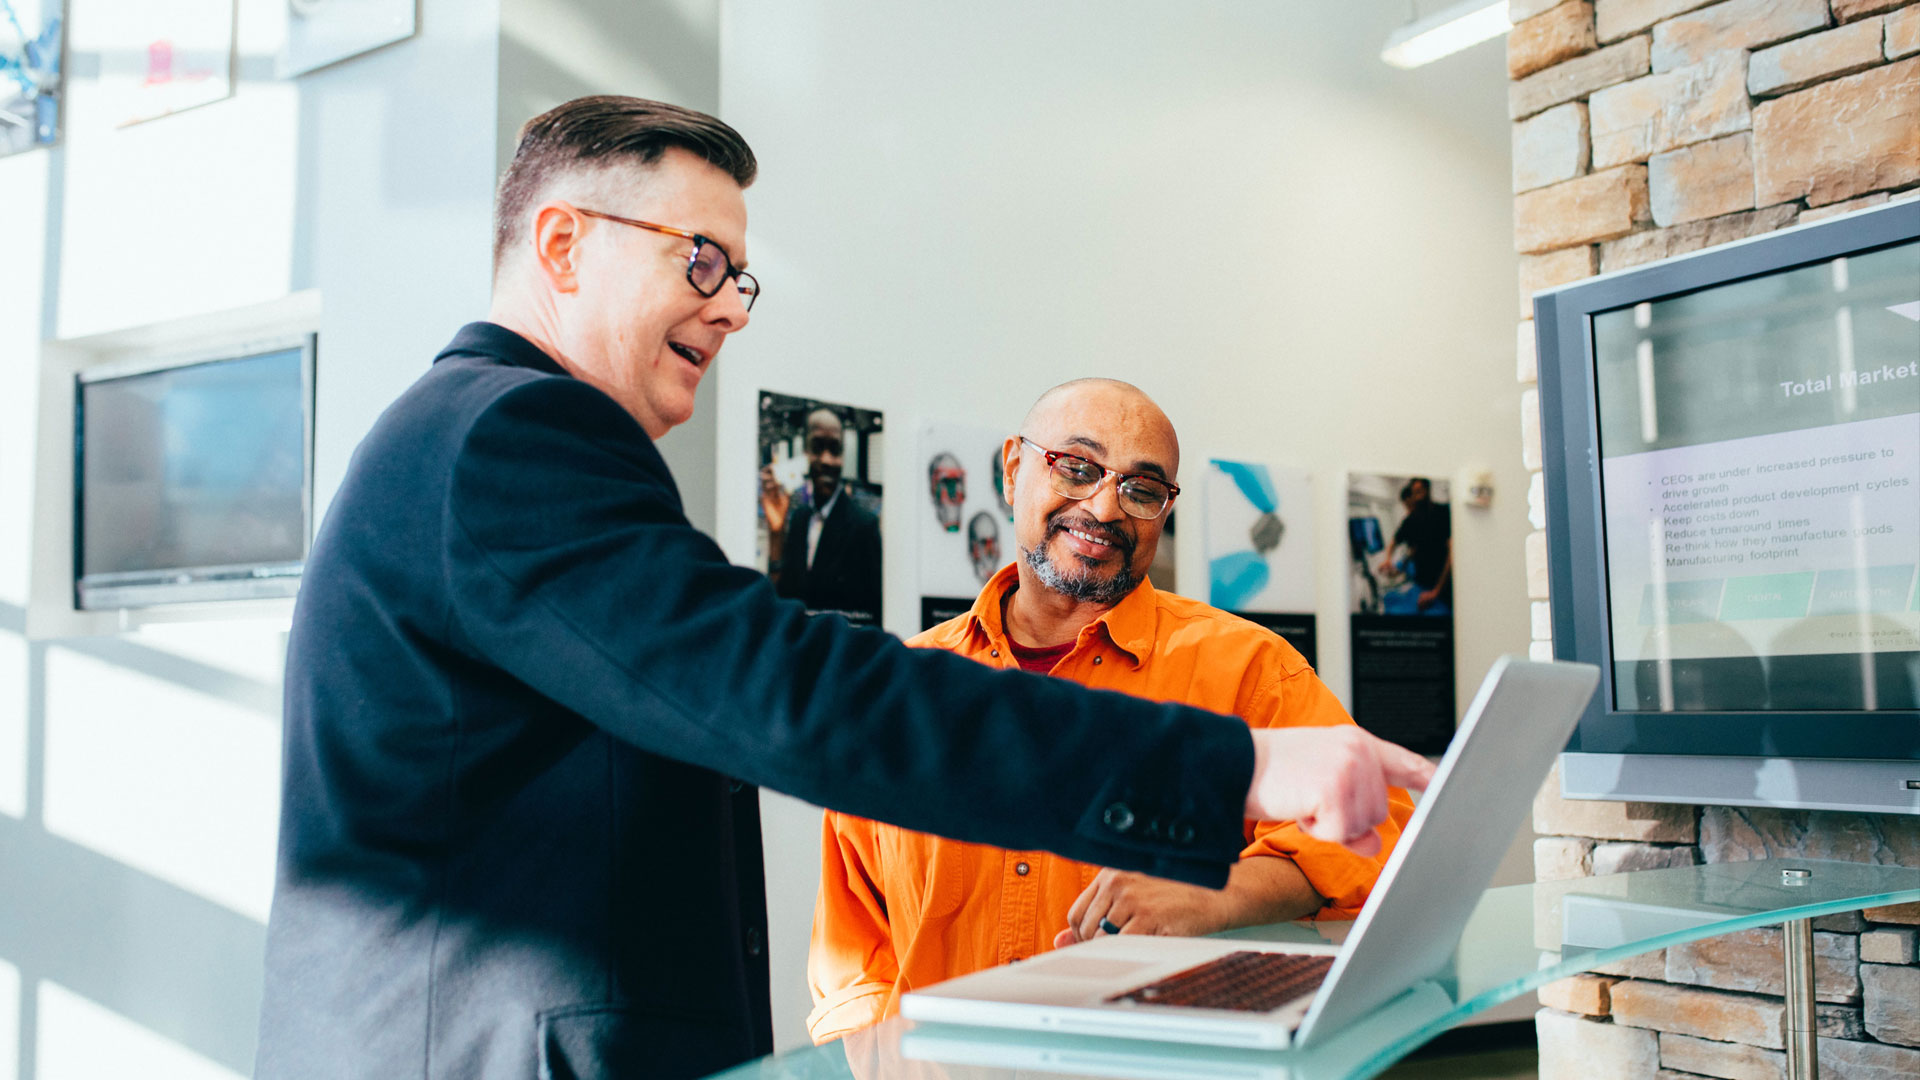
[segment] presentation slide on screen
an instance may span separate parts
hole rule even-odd
[[[1920,595],[1916,595],[1916,563],[1920,561],[1920,413],[1909,412],[1849,423],[1838,423],[1606,458],[1603,465],[1610,608],[1615,660],[1907,651],[1920,648]],[[1789,399],[1796,389],[1789,383],[1779,391]],[[1901,369],[1912,379],[1918,364]]]

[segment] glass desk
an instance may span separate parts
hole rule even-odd
[[[835,1043],[778,1054],[720,1074],[728,1080],[872,1080],[902,1076],[914,1080],[1006,1080],[1035,1073],[1114,1078],[1244,1078],[1248,1080],[1367,1080],[1427,1041],[1487,1009],[1564,977],[1667,946],[1758,926],[1787,924],[1788,1029],[1797,1003],[1806,1014],[1811,1047],[1811,918],[1846,911],[1920,900],[1920,869],[1790,858],[1645,871],[1487,890],[1465,928],[1451,968],[1416,986],[1357,1024],[1299,1051],[1261,1051],[931,1024],[894,1019]],[[1291,942],[1339,941],[1350,923],[1297,923],[1230,931],[1222,937]],[[1794,994],[1795,925],[1805,940],[1806,985]],[[1810,872],[1801,880],[1782,876],[1789,870]]]

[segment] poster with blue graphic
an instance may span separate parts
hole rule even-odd
[[[1317,662],[1311,480],[1306,471],[1251,462],[1215,459],[1208,462],[1204,483],[1205,511],[1205,552],[1208,569],[1207,603],[1273,629],[1313,663]]]

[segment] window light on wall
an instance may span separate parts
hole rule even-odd
[[[1405,69],[1415,68],[1471,46],[1506,33],[1511,29],[1507,0],[1464,0],[1394,30],[1382,48],[1381,59],[1391,65]]]

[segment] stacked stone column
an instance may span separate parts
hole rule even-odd
[[[1513,0],[1509,59],[1519,314],[1517,341],[1524,463],[1531,471],[1526,559],[1535,656],[1552,656],[1532,294],[1540,289],[1920,194],[1920,0]],[[1772,1078],[1784,1076],[1782,959],[1779,930],[1757,930],[1672,949],[1545,988],[1538,1018],[1542,1080]],[[1536,879],[1551,880],[1660,867],[1791,855],[1920,866],[1920,818],[1562,800],[1556,773],[1535,801]],[[1816,921],[1816,978],[1822,1076],[1830,1079],[1920,1077],[1920,904]]]

